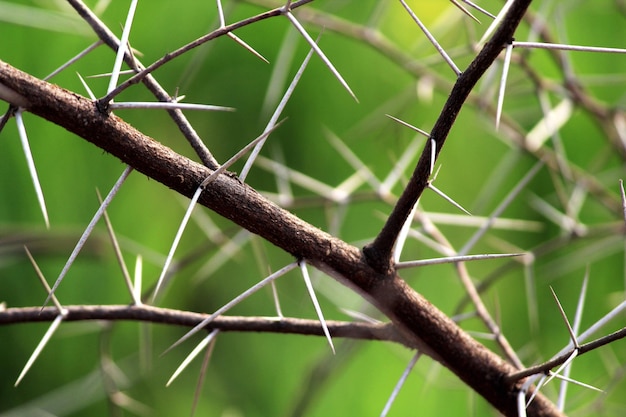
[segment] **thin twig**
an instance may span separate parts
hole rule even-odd
[[[147,305],[136,306],[122,305],[90,306],[63,306],[67,313],[63,321],[88,321],[107,320],[136,321],[178,326],[193,327],[200,323],[209,316],[205,314],[155,307]],[[261,332],[308,335],[325,337],[324,333],[318,320],[311,320],[285,317],[281,319],[260,317],[222,316],[213,319],[207,327],[225,332]],[[392,341],[412,347],[411,343],[398,332],[393,324],[387,323],[377,323],[347,322],[328,320],[327,325],[335,338],[350,338],[368,340],[377,340]],[[38,307],[24,307],[20,308],[9,308],[0,311],[0,325],[37,322],[49,322],[54,320],[59,314],[56,307],[47,307],[42,310]]]

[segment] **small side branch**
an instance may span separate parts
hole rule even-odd
[[[427,142],[416,167],[408,184],[382,229],[373,242],[363,249],[370,265],[380,273],[390,274],[393,269],[392,264],[392,254],[395,243],[400,232],[412,209],[426,187],[431,173],[430,168],[434,162],[432,155],[437,158],[459,113],[472,89],[485,72],[497,58],[504,47],[509,44],[517,27],[530,3],[530,0],[520,0],[514,2],[494,35],[468,67],[458,78],[430,134],[431,140]]]

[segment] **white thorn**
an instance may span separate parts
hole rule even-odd
[[[109,105],[110,109],[171,109],[188,110],[211,111],[216,111],[231,112],[236,111],[236,108],[213,105],[208,105],[191,103],[169,102],[116,102]]]
[[[433,185],[430,181],[427,186],[430,189],[450,203],[463,212],[471,217],[471,213],[464,208],[458,203],[444,193]]]
[[[520,42],[514,41],[512,46],[517,47],[539,49],[549,49],[558,50],[577,51],[586,52],[603,53],[607,53],[626,54],[626,49],[620,48],[599,47],[589,46],[574,45],[562,44],[548,43],[534,42]]]
[[[507,1],[498,14],[487,29],[480,40],[477,45],[478,49],[482,49],[482,45],[483,46],[487,39],[493,32],[500,23],[506,14],[513,3],[513,0],[507,0]]]
[[[326,65],[333,74],[358,104],[358,99],[349,86],[345,80],[319,47],[289,10],[284,13],[284,14],[301,34],[314,50]]]
[[[299,81],[313,53],[313,49],[311,49],[305,58],[289,86],[287,89],[265,128],[263,133],[265,134],[273,129]],[[239,176],[244,183],[246,178],[262,148],[266,140],[264,139],[258,142],[255,146],[247,160]]]
[[[22,115],[22,112],[19,108],[15,113],[16,122],[18,131],[21,141],[28,168],[30,172],[33,183],[42,214],[45,222],[46,228],[49,229],[50,225],[47,210],[41,185],[38,176],[33,157],[31,151]]]
[[[168,387],[192,361],[215,337],[219,333],[219,329],[215,329],[201,341],[183,361],[175,371],[166,384],[166,387]]]
[[[107,196],[94,215],[92,219],[84,231],[63,268],[54,284],[50,293],[44,303],[43,308],[49,302],[52,295],[53,295],[67,273],[95,226],[114,197],[117,193],[124,182],[133,169],[133,168],[128,165],[112,188]]]
[[[471,261],[491,259],[515,257],[526,255],[523,253],[512,253],[508,254],[489,254],[467,255],[450,256],[441,258],[425,259],[413,261],[399,262],[395,264],[395,269],[401,269],[448,263],[466,262]]]
[[[400,1],[409,14],[420,28],[432,44],[455,73],[458,77],[462,72],[456,65],[450,57],[445,51],[426,27],[408,5],[404,0],[400,0]]]
[[[126,46],[128,42],[134,16],[138,0],[131,0],[127,17],[123,30],[118,49],[109,85],[106,93],[108,93],[115,89],[119,76],[119,72],[121,68],[126,51]]]
[[[31,253],[25,245],[24,247],[25,251],[29,259],[35,270],[37,275],[45,289],[48,294],[50,294],[51,290],[49,285],[42,272],[38,265],[34,259]],[[52,295],[52,299],[60,315],[64,309],[63,308],[58,300],[56,296]]]
[[[314,291],[310,278],[306,264],[303,260],[298,262],[301,269],[303,278],[308,291],[316,312],[320,321],[322,328],[330,346],[333,353],[335,355],[335,350],[330,333],[329,331],[320,306]]]
[[[410,361],[394,388],[380,416],[382,417],[386,417],[388,413],[400,390],[404,384],[410,373],[414,367],[417,361],[421,355],[421,351],[417,351]]]
[[[63,310],[54,320],[51,324],[49,328],[46,332],[28,360],[22,371],[18,377],[14,385],[15,386],[19,385],[19,384],[40,354],[57,329],[61,323],[63,319],[67,314],[67,310]]]
[[[90,98],[90,99],[95,100],[97,99],[95,95],[89,86],[81,75],[79,72],[76,73],[80,80],[87,93]]]
[[[164,281],[175,252],[182,236],[182,234],[187,224],[193,210],[203,190],[203,186],[199,186],[196,190],[191,200],[175,236],[167,256],[165,262],[153,293],[152,300],[154,302]]]
[[[571,341],[576,349],[580,348],[576,336],[570,324],[566,314],[552,286],[550,286],[551,293],[559,309],[559,311],[566,325],[568,332],[570,335]]]
[[[499,92],[496,113],[496,132],[499,128],[503,104],[506,86],[506,82],[508,74],[513,46],[510,42],[506,47],[505,51],[505,55],[503,65],[501,80]]]
[[[269,62],[265,57],[244,41],[233,33],[228,31],[227,36],[229,37],[245,49],[264,62],[268,64],[269,64]]]
[[[431,152],[430,165],[429,174],[430,176],[433,172],[436,158],[436,142],[435,140],[431,138],[430,140],[431,148]]]
[[[133,291],[132,292],[134,302],[137,307],[142,305],[141,297],[142,281],[142,271],[143,263],[141,255],[137,255],[135,266]]]
[[[168,348],[164,353],[165,354],[188,339],[193,335],[202,329],[217,317],[227,311],[264,286],[290,271],[298,266],[298,262],[293,262],[270,275],[230,301],[198,324]]]
[[[408,123],[400,119],[388,114],[386,114],[386,116],[406,127],[408,127],[413,130],[421,134],[427,138],[430,138],[430,134],[427,132]]]

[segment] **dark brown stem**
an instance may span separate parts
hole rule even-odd
[[[89,306],[65,306],[67,314],[63,321],[80,321],[99,320],[118,321],[123,320],[142,321],[160,324],[183,326],[192,328],[209,315],[190,312],[161,308],[146,305],[136,306],[121,305]],[[319,321],[294,318],[283,318],[277,319],[257,317],[221,316],[214,319],[207,328],[212,329],[219,329],[225,332],[231,331],[244,332],[263,332],[320,336],[325,337]],[[334,337],[342,337],[354,339],[389,341],[399,343],[408,347],[412,347],[398,332],[393,324],[354,323],[337,321],[327,321],[328,328]],[[59,314],[55,307],[47,307],[42,310],[40,307],[27,307],[25,308],[10,308],[0,312],[0,325],[37,322],[52,322]]]
[[[434,159],[438,156],[459,113],[472,89],[485,72],[497,58],[502,50],[511,40],[516,29],[532,0],[518,0],[511,7],[493,36],[485,45],[481,51],[462,74],[458,78],[430,134],[432,139],[427,142],[421,156],[409,182],[380,232],[372,243],[366,246],[363,250],[371,266],[379,272],[389,274],[393,270],[392,259],[392,252],[398,236],[409,215],[428,183],[433,163],[432,156],[432,147],[433,141],[435,146]]]

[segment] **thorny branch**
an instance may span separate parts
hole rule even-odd
[[[515,415],[517,411],[516,400],[517,384],[502,384],[502,378],[514,371],[513,367],[470,337],[449,318],[412,289],[398,276],[381,275],[370,267],[360,250],[314,227],[272,203],[248,186],[229,176],[221,175],[204,190],[199,202],[225,217],[332,276],[360,293],[388,316],[407,340],[442,363],[506,415]],[[174,152],[153,139],[144,135],[116,116],[102,114],[93,102],[61,88],[39,80],[0,61],[0,83],[21,97],[27,98],[27,110],[65,128],[117,157],[137,170],[188,197],[192,196],[200,183],[211,174],[210,170]],[[528,410],[528,415],[561,415],[551,403],[539,394]]]
[[[402,197],[376,241],[365,249],[367,256],[354,247],[315,228],[268,201],[251,188],[227,176],[221,176],[205,190],[200,202],[220,214],[322,270],[358,291],[391,319],[405,344],[419,347],[449,368],[506,415],[517,415],[515,394],[519,385],[516,380],[505,378],[514,372],[513,368],[471,338],[442,313],[409,287],[390,267],[390,254],[399,230],[427,183],[432,162],[429,142]],[[159,143],[135,130],[114,115],[103,115],[91,101],[31,77],[0,61],[0,85],[8,88],[9,94],[1,94],[2,98],[63,127],[109,152],[148,176],[189,197],[211,170],[177,154]],[[431,134],[435,141],[435,156],[439,153],[459,111],[476,82],[497,57],[503,47],[511,38],[530,1],[516,1],[498,31],[458,80]],[[540,394],[528,410],[528,415],[561,415],[552,405]],[[143,320],[132,316],[138,308],[128,306],[106,312],[112,320],[121,311],[128,313],[128,319]],[[145,314],[162,317],[150,307],[145,307]],[[218,327],[221,319],[227,327],[228,318],[219,318],[211,326]],[[201,318],[189,316],[187,326]],[[316,331],[304,330],[308,335],[320,331],[316,321]],[[8,316],[6,310],[0,314],[1,320]]]
[[[63,306],[68,311],[64,321],[82,321],[97,320],[118,321],[122,320],[143,321],[154,323],[189,327],[193,327],[209,315],[185,311],[161,308],[145,305],[138,306],[118,305],[94,306],[80,306]],[[233,331],[262,332],[307,335],[324,335],[318,321],[287,317],[277,318],[220,316],[212,321],[207,330],[218,329],[223,332]],[[388,323],[384,324],[362,323],[327,321],[327,325],[334,337],[345,337],[353,339],[388,341],[402,344],[408,347],[413,347],[398,332],[393,324]],[[43,309],[35,306],[25,308],[10,308],[0,311],[0,325],[37,322],[43,321],[48,322],[53,320],[58,314],[56,307],[47,307]]]

